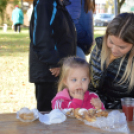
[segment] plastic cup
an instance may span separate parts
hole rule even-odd
[[[133,113],[134,109],[133,111],[134,107],[134,98],[128,97],[124,97],[126,98],[121,98],[122,109],[125,114],[127,122],[128,121],[133,121]]]

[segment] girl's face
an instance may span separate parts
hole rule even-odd
[[[74,98],[75,90],[80,89],[82,89],[84,93],[87,91],[90,80],[89,79],[88,69],[84,67],[75,67],[77,68],[72,68],[70,69],[67,77],[64,81],[64,83],[67,87],[69,91],[70,95],[70,96]]]
[[[111,35],[109,35],[107,41],[107,43],[108,49],[109,47],[114,57],[122,57],[126,54],[132,49],[133,45],[134,44],[132,44],[125,42],[121,39],[115,36]]]

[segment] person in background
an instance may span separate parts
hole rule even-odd
[[[91,76],[91,82],[89,88],[90,91],[94,91],[97,93],[107,109],[121,109],[121,98],[124,97],[133,97],[134,99],[134,14],[132,13],[122,13],[118,15],[109,23],[109,24],[106,30],[105,36],[96,38],[96,45],[93,50],[91,54],[90,60]]]
[[[88,62],[86,62],[86,60],[82,58],[76,57],[69,57],[64,59],[63,64],[61,70],[60,79],[58,85],[58,91],[59,91],[52,101],[52,108],[55,109],[59,109],[72,108],[77,109],[75,108],[79,108],[92,109],[90,108],[97,109],[105,109],[98,96],[98,95],[92,92],[86,91],[88,90],[88,86],[90,82],[90,70]]]
[[[34,4],[33,2],[34,8],[30,24],[30,66],[29,70],[30,82],[34,83],[35,85],[35,91],[37,102],[37,109],[40,111],[50,111],[51,109],[51,102],[52,98],[56,95],[57,91],[57,85],[58,77],[60,69],[58,62],[63,58],[76,55],[76,37],[77,37],[75,28],[70,16],[68,12],[65,7],[67,5],[71,3],[67,0],[34,0]]]
[[[20,9],[18,5],[16,5],[15,8],[12,13],[12,19],[15,33],[16,32],[18,31],[19,34],[21,30],[21,25],[23,24],[23,20],[24,18],[22,10]]]
[[[70,0],[71,2],[71,4],[67,6],[66,7],[71,16],[74,23],[76,27],[77,35],[77,52],[76,50],[77,56],[78,56],[82,58],[86,59],[85,55],[88,55],[90,53],[90,49],[93,43],[94,43],[93,22],[93,13],[95,9],[95,0]]]

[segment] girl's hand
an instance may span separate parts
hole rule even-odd
[[[83,89],[76,89],[75,92],[74,98],[76,98],[82,100],[84,99],[84,94]]]
[[[90,102],[95,108],[96,109],[101,109],[102,105],[101,100],[98,98],[92,98]]]
[[[60,68],[52,68],[48,70],[52,71],[51,72],[53,76],[54,75],[56,78],[59,74],[60,70]]]

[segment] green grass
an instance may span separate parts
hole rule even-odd
[[[4,34],[2,30],[0,30],[0,56],[16,56],[21,55],[25,52],[28,52],[29,48],[29,34],[28,29],[24,29],[20,32],[22,33],[14,33],[13,30],[9,29],[11,30],[9,30],[5,33]]]
[[[23,28],[21,32],[22,33],[14,33],[14,31],[10,29],[5,33],[0,29],[0,76],[0,102],[0,112],[4,113],[11,112],[15,112],[19,110],[21,108],[25,106],[25,107],[34,108],[36,107],[36,102],[34,94],[34,84],[30,83],[29,84],[28,70],[29,66],[28,62],[29,48],[29,41],[30,43],[29,37],[29,33],[28,29],[24,28]]]
[[[94,38],[101,36],[103,36],[105,33],[105,31],[94,31]]]
[[[0,112],[3,113],[8,113],[17,112],[19,109],[23,107],[34,108],[36,107],[36,102],[34,92],[34,85],[33,83],[29,83],[29,56],[29,43],[30,41],[28,28],[23,28],[20,34],[16,33],[10,28],[9,27],[7,33],[2,32],[4,31],[0,27]],[[102,31],[95,31],[95,37],[97,37],[102,35],[105,33]]]

